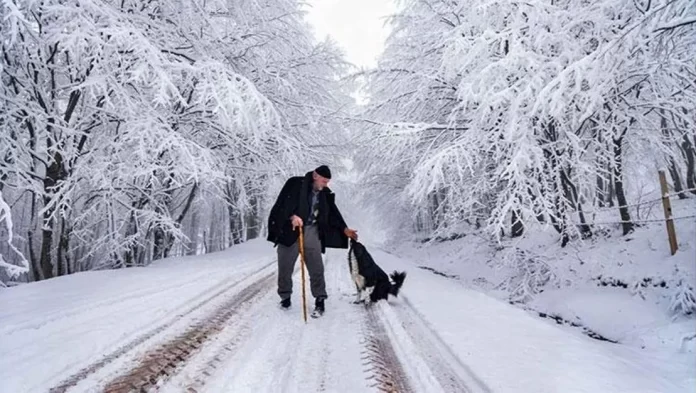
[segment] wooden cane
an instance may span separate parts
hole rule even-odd
[[[306,301],[305,278],[305,267],[304,246],[304,242],[303,231],[302,226],[299,226],[299,248],[301,267],[301,276],[302,292],[303,314],[304,320],[307,324],[307,308]]]

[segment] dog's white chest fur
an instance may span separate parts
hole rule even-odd
[[[354,282],[359,290],[365,290],[365,280],[363,276],[359,274],[358,263],[355,255],[351,255],[350,261],[350,265],[351,275]]]
[[[349,260],[351,275],[352,279],[356,286],[356,298],[354,303],[358,303],[365,302],[366,305],[370,303],[365,301],[365,298],[369,297],[374,289],[374,287],[370,288],[365,288],[365,277],[362,275],[360,273],[357,259],[351,249],[349,253]]]

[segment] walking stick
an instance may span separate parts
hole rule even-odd
[[[307,324],[307,307],[306,302],[305,279],[305,267],[304,246],[303,231],[302,226],[299,226],[299,248],[301,267],[301,276],[302,292],[303,314],[304,320]]]

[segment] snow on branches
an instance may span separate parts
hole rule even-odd
[[[234,4],[225,1],[183,2],[176,0],[152,2],[97,0],[40,2],[25,0],[2,3],[2,24],[0,140],[4,160],[0,165],[0,183],[3,205],[11,207],[18,248],[30,259],[32,277],[38,280],[90,268],[139,265],[168,255],[175,246],[182,252],[198,252],[181,248],[187,238],[197,239],[210,222],[200,222],[199,217],[212,217],[200,209],[224,207],[222,238],[216,240],[222,248],[232,244],[235,234],[257,223],[266,202],[264,186],[270,177],[294,169],[295,164],[307,161],[306,141],[330,131],[331,113],[340,98],[330,97],[334,72],[341,64],[334,47],[313,44],[295,1],[276,2],[273,8],[261,1]],[[325,109],[312,108],[311,104],[323,104]],[[313,127],[299,128],[305,122]]]
[[[480,1],[463,6],[457,2],[411,0],[393,20],[394,30],[377,70],[370,73],[370,101],[364,116],[373,120],[363,138],[380,142],[368,155],[390,158],[373,162],[371,172],[397,175],[402,181],[404,203],[434,218],[428,232],[447,237],[464,221],[484,226],[490,234],[519,233],[533,222],[553,226],[566,240],[573,235],[590,236],[592,231],[582,209],[601,207],[610,202],[626,206],[631,184],[623,168],[630,162],[658,166],[676,162],[675,177],[686,171],[689,182],[693,182],[693,159],[685,158],[693,152],[696,97],[695,25],[681,23],[691,0],[644,2],[609,0],[591,3],[581,1],[521,2],[508,0]],[[377,123],[443,124],[447,127],[414,127],[413,133],[396,135],[391,124],[380,127]],[[631,230],[629,210],[619,209],[625,233]]]

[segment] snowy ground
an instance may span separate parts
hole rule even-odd
[[[394,384],[399,391],[426,392],[693,392],[694,357],[673,353],[671,357],[649,358],[623,347],[613,347],[545,322],[514,306],[462,286],[460,282],[416,267],[421,264],[369,247],[375,258],[386,270],[397,269],[409,272],[401,297],[368,310],[352,303],[353,295],[343,249],[327,252],[326,269],[329,297],[326,316],[304,323],[300,307],[299,273],[295,278],[296,289],[292,311],[279,310],[275,290],[274,249],[260,239],[219,253],[160,261],[147,268],[84,273],[0,291],[0,377],[3,392],[74,392],[125,391],[122,384],[142,378],[154,381],[157,391],[236,392],[369,392]]]
[[[692,339],[696,331],[696,316],[675,316],[670,308],[680,285],[696,288],[696,218],[675,221],[679,244],[678,253],[671,257],[664,222],[646,223],[629,236],[622,236],[618,225],[604,225],[606,233],[585,241],[573,241],[565,248],[560,247],[558,235],[553,232],[537,232],[518,240],[507,240],[500,246],[478,234],[470,233],[459,239],[428,244],[411,241],[404,241],[381,246],[394,254],[414,260],[422,271],[443,277],[458,285],[485,293],[502,301],[513,303],[529,315],[612,352],[622,354],[680,384],[683,388],[693,392],[696,385],[696,340]],[[535,294],[529,292],[522,279],[531,259],[546,267],[549,278]],[[696,200],[672,200],[674,216],[687,216],[696,211]],[[596,221],[616,221],[615,211],[592,218]],[[643,214],[642,219],[656,219],[662,214],[661,206],[653,207],[652,215]],[[616,343],[589,338],[598,336]]]

